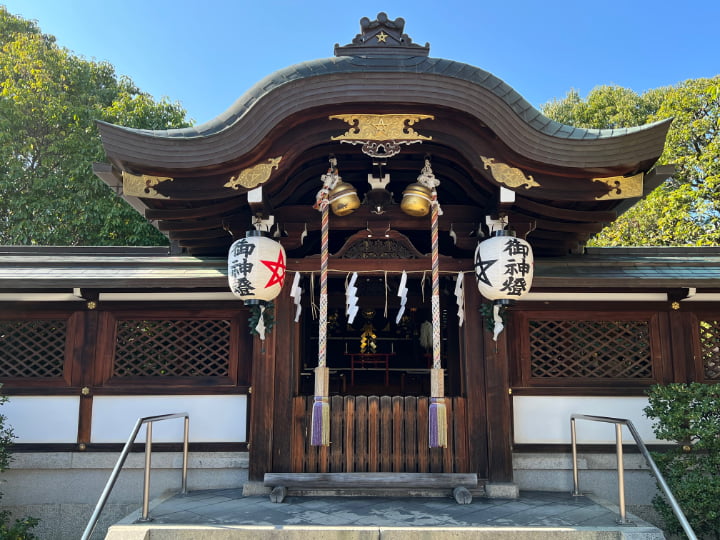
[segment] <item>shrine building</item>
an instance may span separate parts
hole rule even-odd
[[[152,131],[98,123],[107,161],[94,164],[94,173],[169,238],[170,248],[0,248],[0,381],[10,401],[3,409],[16,432],[19,472],[39,465],[56,479],[85,478],[88,494],[72,494],[73,502],[93,505],[112,464],[138,417],[186,411],[190,417],[191,487],[261,487],[266,473],[362,472],[472,474],[487,495],[513,496],[520,489],[570,490],[570,414],[581,413],[632,419],[648,445],[659,444],[644,413],[646,388],[657,383],[720,381],[720,251],[715,248],[587,248],[587,241],[673,174],[673,167],[657,165],[671,120],[630,128],[607,130],[577,128],[552,121],[524,100],[509,84],[478,67],[430,56],[430,45],[415,43],[405,32],[403,19],[361,19],[361,32],[347,45],[335,45],[334,56],[285,68],[260,81],[215,119],[195,127]],[[579,433],[583,462],[607,498],[614,497],[614,435],[612,426],[592,424]],[[478,289],[501,264],[478,254],[478,246],[501,234],[529,245],[528,258],[505,262],[495,287],[503,299],[491,300]],[[169,423],[156,429],[155,451],[170,456],[179,451],[183,426]],[[249,262],[246,231],[262,231],[273,246],[268,258]],[[655,485],[646,470],[635,471],[634,501],[646,504]],[[273,284],[278,290],[271,300],[244,302],[242,298]],[[249,279],[253,265],[267,270],[261,281]],[[10,492],[3,501],[22,506],[23,496]],[[128,490],[127,500],[137,501],[139,488]],[[153,490],[174,483],[160,478]],[[232,253],[245,257],[227,265]]]

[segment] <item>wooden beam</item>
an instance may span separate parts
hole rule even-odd
[[[218,217],[209,219],[191,221],[187,220],[179,221],[161,221],[157,223],[158,229],[163,232],[178,231],[194,231],[219,228],[223,228],[223,218]]]
[[[566,232],[595,233],[601,231],[604,227],[604,223],[572,222],[562,222],[546,219],[536,218],[536,230],[542,230]]]
[[[219,238],[197,239],[181,240],[178,242],[181,247],[188,248],[225,247],[229,247],[233,243],[233,239],[228,233],[225,237]]]
[[[543,230],[534,230],[529,235],[528,241],[539,240],[547,240],[551,242],[562,243],[586,241],[591,235],[590,233],[586,233],[578,232],[574,234],[569,234],[564,232]]]
[[[223,229],[219,229],[211,229],[195,231],[176,231],[170,232],[170,240],[203,240],[207,239],[231,237],[230,233]]]
[[[552,217],[569,221],[609,223],[615,220],[617,216],[616,212],[612,211],[592,211],[574,210],[552,206],[518,196],[513,207],[522,210],[526,210],[545,217]]]
[[[246,206],[247,202],[246,197],[240,196],[224,201],[220,203],[182,208],[163,208],[159,209],[149,208],[145,210],[145,217],[150,220],[197,219],[197,218],[214,217],[236,210],[241,207]]]
[[[416,272],[431,271],[431,262],[429,258],[419,259],[363,259],[360,265],[358,259],[339,259],[331,257],[329,261],[329,272],[346,273],[360,270],[364,273],[376,273],[381,276],[385,272]],[[287,264],[287,272],[318,272],[320,267],[320,260],[319,255],[302,259],[288,259]],[[459,271],[470,271],[474,269],[474,262],[469,259],[456,259],[440,256],[440,272],[455,273]]]

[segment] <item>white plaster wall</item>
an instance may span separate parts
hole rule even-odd
[[[7,423],[13,430],[16,437],[14,443],[77,443],[77,436],[79,409],[79,396],[56,396],[52,397],[34,396],[13,396],[3,405],[1,413],[7,417]]]
[[[570,396],[513,396],[514,427],[514,440],[516,444],[567,444],[571,443],[570,426],[570,417],[572,413],[630,419],[646,444],[659,443],[652,430],[651,421],[643,414],[643,408],[647,406],[648,400],[644,397],[592,397]],[[576,420],[577,444],[615,444],[615,428],[613,424]],[[623,427],[623,442],[632,443],[633,439],[626,427]]]
[[[217,395],[211,396],[189,395],[177,396],[96,396],[93,401],[92,430],[91,443],[118,443],[126,441],[139,418],[156,415],[188,412],[190,419],[190,427],[189,438],[190,442],[245,442],[247,438],[247,395]],[[153,442],[182,442],[184,420],[180,418],[153,423]],[[145,438],[146,428],[142,427],[135,442],[144,442]]]

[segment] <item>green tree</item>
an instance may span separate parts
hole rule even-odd
[[[57,45],[54,37],[42,34],[36,24],[10,14],[0,5],[0,244],[77,245],[150,245],[167,244],[166,239],[92,173],[92,163],[105,160],[95,122],[99,120],[150,129],[187,126],[185,112],[179,104],[162,100],[157,102],[137,88],[129,78],[117,77],[111,64],[86,60]]]
[[[653,431],[658,439],[675,442],[675,446],[663,452],[653,452],[653,456],[670,489],[698,537],[720,539],[720,384],[713,385],[700,383],[673,383],[664,386],[657,385],[647,389],[648,405],[643,411],[653,422]],[[682,528],[671,507],[664,497],[658,494],[653,498],[653,505],[665,521],[667,529],[671,534],[682,534]]]
[[[639,95],[631,90],[616,86],[600,86],[595,88],[588,94],[587,99],[583,100],[575,89],[570,90],[563,100],[554,100],[542,106],[542,110],[545,115],[559,122],[577,127],[588,128],[611,129],[646,124],[650,116],[657,111],[663,90],[655,90],[643,95]]]
[[[720,241],[720,112],[720,76],[685,81],[675,86],[650,90],[640,95],[630,90],[614,86],[604,86],[593,89],[584,101],[575,90],[571,90],[564,99],[550,102],[541,108],[546,115],[562,123],[590,128],[614,128],[635,126],[673,117],[664,152],[657,164],[674,164],[677,170],[676,174],[593,238],[589,245],[605,246],[630,245],[676,246],[687,245],[717,245]]]

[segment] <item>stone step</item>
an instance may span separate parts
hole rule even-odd
[[[520,540],[660,540],[665,538],[661,531],[653,527],[582,528],[562,527],[380,527],[344,526],[334,527],[251,525],[234,526],[222,525],[117,525],[110,528],[105,540],[310,540],[416,540],[420,537],[424,540],[481,540],[485,539]]]
[[[473,497],[469,504],[459,504],[449,495],[443,498],[405,497],[383,497],[291,496],[282,504],[273,503],[266,494],[243,495],[243,487],[215,490],[202,490],[173,495],[151,501],[149,514],[152,521],[137,523],[141,511],[134,512],[110,528],[107,536],[108,540],[189,540],[274,539],[321,540],[333,538],[353,540],[429,540],[450,538],[454,540],[489,539],[565,539],[610,540],[614,539],[657,540],[664,538],[661,531],[634,515],[628,513],[629,525],[618,525],[618,508],[611,503],[589,496],[575,497],[566,492],[521,492],[514,498]]]

